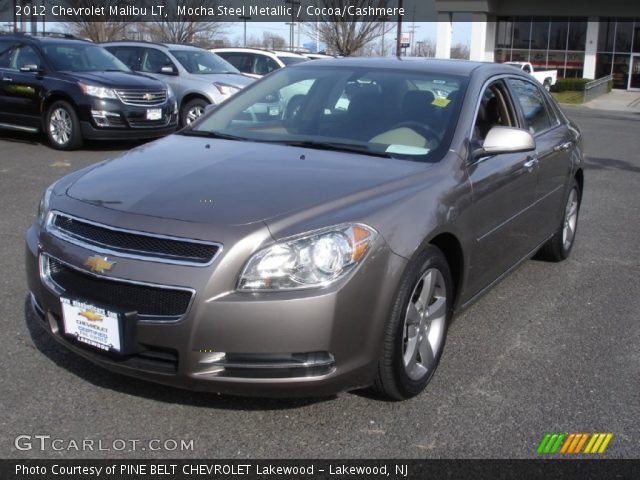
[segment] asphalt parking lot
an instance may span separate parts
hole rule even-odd
[[[46,335],[27,310],[23,257],[23,235],[34,216],[43,189],[62,174],[114,155],[131,144],[95,144],[73,153],[53,151],[33,136],[0,132],[0,266],[2,370],[0,374],[0,456],[7,458],[76,457],[161,458],[165,457],[258,458],[519,458],[536,457],[535,450],[545,432],[613,432],[605,458],[638,458],[640,450],[640,183],[640,115],[607,113],[572,107],[566,111],[583,129],[587,156],[586,186],[575,248],[569,261],[556,265],[530,260],[453,322],[441,364],[426,392],[404,403],[381,402],[358,393],[344,393],[332,398],[299,400],[248,399],[182,391],[109,373],[63,349]],[[13,440],[19,435],[48,435],[65,440],[94,439],[111,448],[114,440],[193,440],[193,451],[108,450],[83,452],[46,449],[16,450]]]

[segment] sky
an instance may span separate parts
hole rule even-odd
[[[266,22],[255,22],[247,21],[247,37],[255,36],[261,39],[264,32],[270,32],[283,36],[288,43],[289,38],[290,26],[284,23]],[[430,39],[434,44],[436,40],[437,22],[416,22],[415,24],[405,21],[403,24],[403,31],[409,31],[414,24],[416,28],[414,37],[416,41],[421,40]],[[453,25],[452,41],[452,45],[460,44],[469,45],[471,32],[471,22],[455,19]],[[237,41],[241,43],[243,40],[243,22],[230,23],[227,28],[226,36],[231,43]],[[300,43],[303,44],[315,40],[307,34],[304,27],[300,33]],[[391,35],[395,39],[395,31]],[[296,40],[297,38],[297,26],[296,28]]]

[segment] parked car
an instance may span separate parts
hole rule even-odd
[[[526,74],[499,64],[435,60],[345,58],[309,62],[282,69],[230,98],[179,133],[64,177],[45,190],[35,221],[26,234],[26,265],[31,304],[45,329],[64,346],[106,369],[182,388],[251,395],[306,396],[327,394],[367,386],[388,399],[407,399],[423,390],[436,371],[452,316],[478,298],[533,254],[556,262],[567,258],[573,248],[583,187],[582,135],[545,90]],[[291,98],[282,117],[251,118],[245,114],[256,103],[302,81],[309,85],[304,95]],[[333,108],[344,97],[350,98],[346,109]]]
[[[79,148],[84,139],[99,139],[104,140],[154,138],[163,136],[175,131],[177,124],[176,100],[172,90],[159,81],[147,76],[134,73],[125,65],[99,45],[69,36],[48,36],[40,37],[21,34],[0,36],[0,127],[31,132],[44,131],[53,148],[67,150]]]
[[[202,114],[207,105],[220,103],[254,81],[254,79],[242,74],[234,67],[220,57],[206,50],[194,46],[134,41],[105,42],[103,46],[133,70],[150,75],[167,83],[175,92],[179,107],[181,126],[188,125]]]
[[[216,48],[210,50],[220,56],[236,67],[240,71],[255,78],[260,78],[265,75],[280,68],[309,60],[302,55],[293,52],[265,50],[252,48]]]
[[[508,65],[511,65],[532,76],[539,82],[540,82],[547,91],[550,91],[551,87],[556,84],[557,78],[557,70],[552,70],[536,71],[531,63],[527,62],[504,62]]]

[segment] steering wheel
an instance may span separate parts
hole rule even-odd
[[[416,121],[404,121],[393,126],[392,129],[407,128],[412,130],[417,133],[421,136],[425,138],[429,146],[436,145],[440,142],[440,135],[427,125]]]

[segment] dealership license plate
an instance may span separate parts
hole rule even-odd
[[[120,321],[117,313],[111,312],[82,301],[61,298],[65,333],[76,337],[77,341],[87,344],[106,351],[112,350],[121,351]]]
[[[149,120],[160,120],[162,117],[162,110],[160,109],[147,109],[146,114],[146,119]]]

